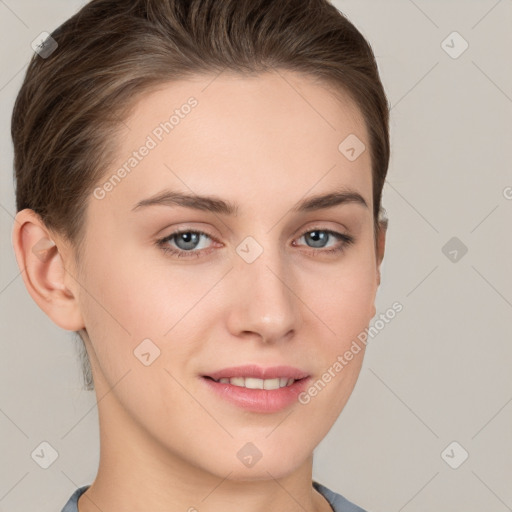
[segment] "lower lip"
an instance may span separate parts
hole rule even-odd
[[[298,395],[305,390],[311,378],[309,377],[296,381],[292,385],[273,390],[251,389],[233,385],[228,383],[221,383],[205,377],[201,378],[209,387],[212,390],[225,400],[241,408],[252,412],[265,413],[271,413],[280,411],[290,406],[294,403],[298,402]]]

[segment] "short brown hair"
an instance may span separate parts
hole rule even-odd
[[[241,74],[251,74],[280,69],[303,73],[348,94],[361,111],[368,131],[372,168],[375,239],[382,211],[381,197],[389,161],[389,107],[370,45],[352,23],[327,0],[93,0],[50,34],[59,47],[46,58],[33,54],[13,110],[11,130],[13,140],[17,211],[27,208],[34,210],[49,229],[56,231],[73,244],[77,263],[80,258],[89,195],[104,174],[115,153],[115,136],[124,118],[143,92],[167,82],[203,73],[219,73],[226,69]],[[82,366],[86,389],[93,389],[90,366],[82,341],[81,352]]]

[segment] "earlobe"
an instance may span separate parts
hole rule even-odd
[[[37,214],[33,210],[24,209],[16,215],[12,236],[12,241],[15,254],[27,290],[33,299],[55,324],[66,330],[80,330],[84,325],[77,299],[74,292],[66,283],[70,281],[63,256],[60,251],[65,246],[61,240],[56,241]]]

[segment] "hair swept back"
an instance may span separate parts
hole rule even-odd
[[[35,53],[30,62],[13,110],[11,130],[14,147],[14,162],[17,211],[27,208],[33,209],[50,229],[59,233],[72,243],[79,263],[89,196],[115,155],[115,137],[122,122],[141,94],[163,83],[203,73],[219,73],[225,70],[245,74],[255,74],[277,69],[290,70],[309,75],[341,92],[348,93],[362,113],[369,135],[372,172],[375,235],[381,212],[381,196],[389,162],[390,150],[388,120],[389,107],[371,46],[352,23],[327,0],[92,0],[50,34],[59,46],[46,60]],[[81,359],[86,389],[94,389],[88,357],[82,346]]]

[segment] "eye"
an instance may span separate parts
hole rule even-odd
[[[318,251],[313,251],[313,254],[325,254],[340,253],[345,250],[347,246],[354,243],[355,239],[349,235],[328,229],[323,229],[318,227],[309,230],[303,233],[299,239],[299,240],[303,238],[312,242],[312,248],[316,249],[325,247],[327,241],[333,238],[337,239],[340,243],[329,249]]]
[[[180,230],[174,232],[167,236],[156,241],[156,244],[164,253],[173,255],[180,258],[199,257],[206,251],[210,252],[208,247],[201,247],[201,239],[208,239],[216,241],[215,238],[204,232],[191,230]],[[314,228],[302,233],[298,240],[303,238],[313,245],[308,246],[313,254],[325,254],[340,253],[345,250],[347,246],[354,243],[355,239],[349,235],[328,229]],[[329,249],[323,249],[328,241],[334,238],[339,243]],[[174,246],[170,244],[172,242]]]
[[[212,239],[214,238],[202,231],[185,230],[181,230],[172,233],[164,238],[157,240],[157,244],[165,253],[169,253],[181,257],[197,257],[201,255],[199,251],[194,249],[204,249],[204,247],[200,247],[200,243],[202,236],[208,239]],[[173,241],[177,247],[177,248],[172,247],[169,242]]]

